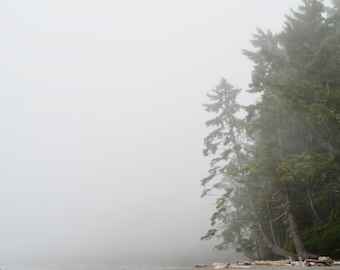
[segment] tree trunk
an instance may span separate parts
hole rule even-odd
[[[276,245],[278,245],[275,235],[274,231],[273,224],[270,211],[269,205],[267,199],[268,198],[265,198],[265,202],[267,210],[268,218],[268,220],[271,232],[273,243]],[[263,189],[265,193],[266,194],[267,194],[266,190],[264,187]]]
[[[298,257],[303,259],[312,258],[316,258],[319,256],[308,252],[307,251],[303,243],[300,232],[298,227],[294,216],[291,210],[291,204],[289,196],[287,191],[286,190],[285,197],[286,203],[286,207],[285,212],[289,227],[293,240],[296,251]]]
[[[250,190],[249,185],[250,180],[246,174],[242,174],[245,180],[245,186],[247,195],[250,205],[252,215],[254,216],[256,225],[260,233],[262,239],[265,245],[275,254],[280,257],[287,258],[297,258],[295,254],[288,251],[272,243],[272,242],[268,237],[258,216],[254,201],[253,201]],[[234,132],[232,129],[231,135],[233,140],[233,144],[235,145],[237,160],[240,168],[244,167],[243,166],[243,162],[241,157],[240,148],[236,146],[238,146]]]
[[[292,258],[297,259],[297,258],[296,254],[290,252],[272,243],[268,237],[259,218],[253,201],[251,195],[248,185],[248,183],[246,183],[246,189],[251,208],[251,211],[255,219],[256,224],[261,236],[264,243],[273,253],[280,257],[285,258]]]
[[[313,216],[314,220],[314,224],[317,225],[321,225],[326,223],[321,219],[321,218],[316,208],[313,198],[312,193],[310,185],[307,191],[308,202],[310,206]]]
[[[292,208],[288,190],[284,190],[284,195],[286,203],[285,213],[288,223],[293,239],[296,251],[298,257],[304,259],[309,258],[313,258],[318,255],[314,255],[308,252],[307,251],[303,243],[298,226],[297,225],[295,218],[292,212]],[[278,137],[278,144],[279,148],[278,153],[281,160],[283,160],[283,151],[282,129],[283,131],[282,124],[282,110],[281,106],[279,106],[278,117],[278,125],[277,129]]]

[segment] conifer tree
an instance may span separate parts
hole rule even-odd
[[[246,119],[239,119],[235,116],[241,107],[236,103],[236,97],[239,90],[234,88],[223,79],[212,94],[208,95],[212,103],[205,105],[205,110],[219,115],[206,123],[210,127],[216,127],[205,140],[205,155],[214,155],[208,177],[202,180],[203,185],[216,181],[213,186],[221,191],[217,201],[217,209],[212,218],[214,228],[204,238],[214,236],[221,225],[224,239],[221,247],[228,247],[231,242],[241,251],[252,257],[261,257],[265,247],[272,255],[308,258],[316,256],[326,249],[316,246],[315,241],[324,241],[322,237],[330,232],[340,231],[340,222],[336,221],[340,216],[340,79],[338,75],[340,71],[340,1],[334,0],[332,7],[325,7],[320,0],[302,0],[302,5],[286,17],[285,28],[278,34],[258,29],[251,42],[256,51],[243,51],[254,64],[249,92],[255,92],[261,94],[261,99],[246,108],[247,114]],[[320,230],[321,236],[312,236],[310,230]],[[333,243],[340,244],[340,238],[335,237]],[[209,188],[204,193],[211,192]],[[333,254],[335,249],[329,251]]]

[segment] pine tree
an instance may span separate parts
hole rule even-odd
[[[206,110],[217,114],[217,117],[207,122],[207,126],[216,128],[205,140],[205,155],[214,155],[208,176],[201,182],[205,185],[217,179],[213,187],[221,191],[217,201],[217,209],[212,218],[213,229],[205,236],[208,238],[216,234],[221,229],[220,233],[224,238],[221,249],[231,244],[251,257],[261,257],[266,250],[280,257],[294,257],[311,258],[324,249],[316,247],[315,241],[324,241],[322,237],[329,232],[340,230],[340,223],[336,221],[340,214],[340,79],[338,75],[340,71],[340,1],[334,0],[332,7],[325,7],[320,0],[303,0],[300,7],[287,16],[284,29],[278,35],[258,29],[251,42],[256,51],[244,51],[245,55],[254,63],[250,92],[260,93],[261,98],[258,102],[247,107],[247,115],[245,119],[239,119],[235,116],[241,107],[236,102],[237,90],[223,79],[209,97],[212,103],[204,105]],[[312,236],[312,230],[320,230],[320,236]],[[340,239],[335,238],[334,243],[340,244]],[[207,188],[204,193],[209,193],[211,189]]]

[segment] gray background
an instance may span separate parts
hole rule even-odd
[[[282,28],[285,14],[300,1],[293,0],[278,1],[268,0],[174,0],[170,1],[150,0],[105,1],[65,0],[52,1],[12,0],[0,2],[0,218],[0,263],[15,264],[44,263],[170,263],[207,262],[220,259],[230,259],[225,254],[211,251],[216,242],[201,242],[200,238],[208,229],[214,198],[200,198],[202,190],[200,180],[207,175],[210,160],[202,155],[203,139],[209,131],[204,124],[211,116],[204,112],[202,103],[207,102],[205,95],[225,76],[231,84],[246,90],[250,80],[251,64],[240,51],[251,48],[249,40],[257,27],[278,31]],[[245,104],[254,101],[256,97],[242,93],[241,102]]]

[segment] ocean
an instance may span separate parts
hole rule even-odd
[[[95,264],[91,265],[67,265],[55,266],[57,265],[49,266],[30,267],[18,266],[4,266],[0,267],[1,270],[213,270],[213,266],[201,267],[197,268],[194,266],[179,267],[173,266],[166,266],[144,265],[127,264],[123,265],[98,265]],[[340,265],[324,266],[255,266],[255,265],[244,269],[254,270],[300,270],[308,268],[308,270],[340,270]],[[227,269],[234,270],[243,269],[243,268],[230,267]]]

